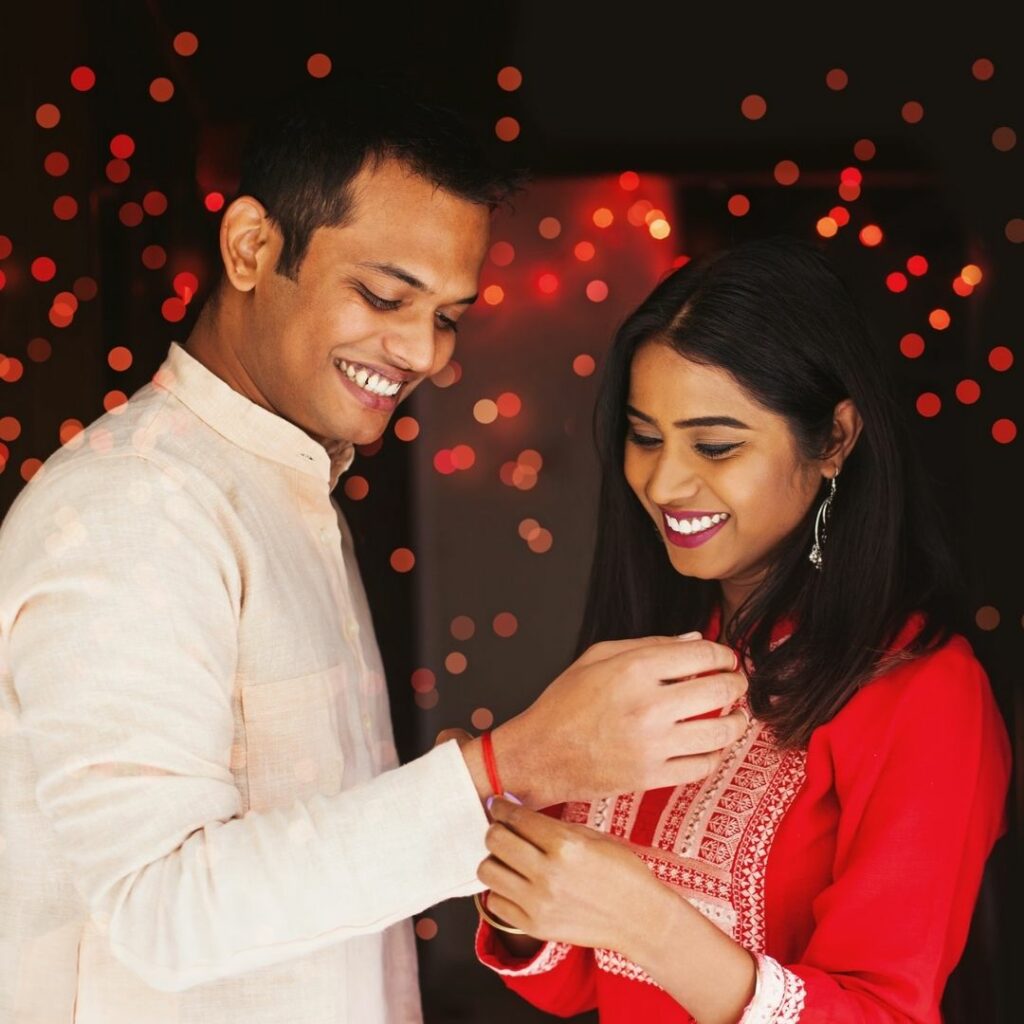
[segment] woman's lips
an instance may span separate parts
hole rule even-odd
[[[728,513],[690,510],[678,510],[661,508],[664,532],[669,542],[684,548],[695,548],[705,543],[718,533],[731,518]]]

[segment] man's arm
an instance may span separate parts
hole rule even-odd
[[[88,469],[71,467],[30,485],[4,529],[0,546],[0,626],[20,707],[19,725],[29,744],[37,774],[36,798],[54,828],[76,883],[115,955],[156,989],[179,990],[303,955],[358,934],[376,932],[443,899],[477,890],[476,866],[484,856],[485,815],[454,743],[356,788],[241,817],[242,803],[228,764],[234,731],[232,708],[241,589],[235,556],[212,515],[150,463],[132,456],[114,456]]]

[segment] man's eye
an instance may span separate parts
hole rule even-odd
[[[744,442],[735,442],[731,443],[699,443],[695,445],[696,450],[702,455],[709,459],[717,459],[722,458],[741,446]]]
[[[387,300],[364,288],[359,290],[365,301],[375,308],[382,310],[393,310],[399,308],[401,302],[397,300]]]
[[[660,444],[660,438],[640,434],[633,430],[627,431],[627,441],[632,444],[642,447],[652,447]]]

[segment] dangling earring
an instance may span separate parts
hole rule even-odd
[[[836,479],[839,474],[838,468],[835,474],[830,481],[830,491],[819,507],[815,520],[814,531],[814,544],[809,555],[809,560],[816,570],[821,571],[823,563],[823,547],[827,537],[827,528],[832,505],[837,489]]]

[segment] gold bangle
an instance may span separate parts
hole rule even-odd
[[[482,919],[484,920],[494,928],[506,933],[523,935],[528,934],[520,929],[511,926],[495,918],[487,911],[486,906],[479,893],[473,893],[473,899],[476,907]]]

